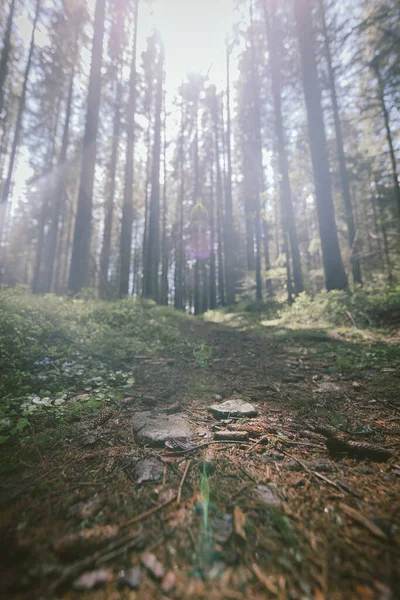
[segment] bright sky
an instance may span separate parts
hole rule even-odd
[[[217,86],[225,83],[225,44],[226,34],[231,31],[233,23],[233,0],[155,0],[152,7],[142,2],[139,20],[139,27],[142,36],[147,36],[153,27],[159,30],[164,41],[166,54],[167,92],[174,92],[179,86],[188,71],[193,71],[205,74],[209,71],[209,77]]]

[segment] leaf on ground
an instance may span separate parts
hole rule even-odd
[[[73,588],[80,591],[89,591],[96,587],[100,587],[112,579],[113,575],[111,569],[106,569],[102,568],[104,569],[100,569],[84,573],[78,579],[73,582]]]
[[[54,551],[56,555],[63,559],[73,559],[91,552],[108,542],[112,541],[118,534],[119,530],[118,526],[108,525],[83,530],[76,533],[69,534],[60,539],[54,546]]]

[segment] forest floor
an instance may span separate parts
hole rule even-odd
[[[127,368],[130,378],[115,402],[108,386],[105,397],[98,385],[95,400],[84,384],[86,375],[78,372],[73,393],[58,397],[65,413],[60,422],[54,415],[57,406],[39,395],[31,401],[42,408],[27,417],[26,436],[4,444],[1,496],[1,586],[4,597],[19,599],[50,599],[126,600],[174,599],[240,600],[261,598],[331,600],[386,600],[400,598],[400,357],[398,333],[356,332],[332,327],[291,329],[253,314],[217,315],[219,323],[174,315],[179,341],[122,361],[119,373]],[[182,415],[189,423],[194,439],[186,446],[173,440],[165,446],[156,448],[138,443],[132,426],[139,411],[152,411],[157,418],[164,413]],[[208,410],[211,405],[232,398],[240,398],[253,404],[259,414],[255,418],[217,420]],[[37,364],[35,377],[56,381],[62,378],[60,357]],[[220,430],[243,434],[243,440],[218,442],[214,437]]]

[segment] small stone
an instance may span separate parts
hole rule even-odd
[[[139,589],[142,578],[142,571],[140,565],[136,565],[126,571],[122,571],[119,573],[118,580],[117,584],[119,588],[129,587],[130,589],[135,590]]]
[[[162,462],[156,458],[146,458],[138,461],[135,466],[134,473],[135,478],[139,484],[145,481],[156,481],[161,479],[163,475],[164,466]]]
[[[255,491],[257,498],[266,504],[272,506],[276,506],[282,503],[273,491],[270,486],[258,485]]]
[[[238,417],[255,417],[258,413],[255,407],[251,404],[241,399],[231,399],[223,402],[219,404],[215,404],[209,407],[209,411],[217,418]]]
[[[164,575],[164,567],[154,554],[148,552],[148,553],[143,554],[141,561],[143,565],[150,573],[154,578],[158,579],[162,579]]]
[[[319,386],[317,391],[321,393],[333,392],[337,392],[340,391],[340,386],[332,382],[324,382],[319,385]]]
[[[81,575],[73,584],[74,589],[81,591],[89,591],[96,587],[100,587],[112,579],[112,573],[111,569],[98,569],[98,570],[87,572]]]
[[[164,446],[167,441],[176,440],[184,442],[192,439],[192,433],[189,424],[185,417],[180,414],[176,414],[168,415],[164,413],[153,413],[149,411],[143,411],[134,415],[132,426],[135,433],[137,441],[144,444],[149,444],[153,446]]]
[[[176,584],[176,577],[173,571],[171,570],[166,573],[166,574],[163,579],[161,584],[161,588],[162,592],[167,594],[169,593],[175,588]]]

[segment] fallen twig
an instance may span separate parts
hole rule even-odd
[[[168,455],[184,455],[189,453],[196,452],[201,449],[213,444],[238,444],[247,445],[248,443],[243,441],[229,440],[214,440],[207,442],[191,447],[187,449],[179,450],[175,450],[171,451]]]
[[[341,502],[340,506],[345,513],[354,521],[362,525],[367,529],[374,535],[379,538],[387,541],[387,537],[385,533],[376,525],[366,517],[356,510],[342,503]]]
[[[183,475],[178,489],[177,502],[177,506],[181,505],[180,504],[183,486],[188,472],[192,461],[191,462],[191,459],[187,461]]]
[[[177,496],[174,494],[171,498],[163,503],[158,505],[139,515],[131,519],[120,525],[120,527],[125,527],[141,521],[152,515],[165,507],[170,504],[175,500]]]

